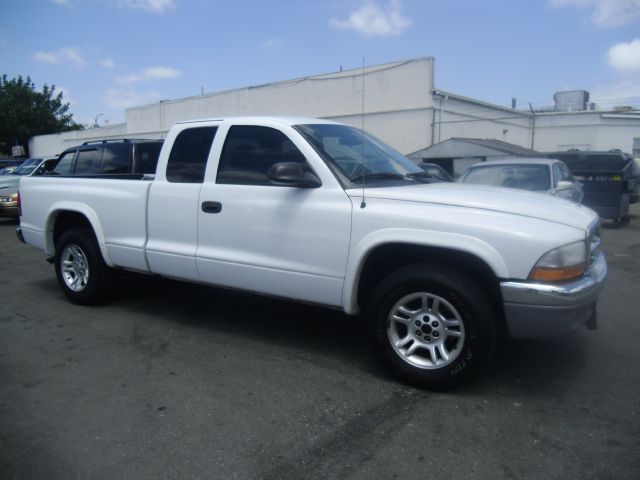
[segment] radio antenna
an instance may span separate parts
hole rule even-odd
[[[362,98],[361,121],[361,160],[363,163],[364,168],[364,145],[365,135],[364,130],[365,102],[365,56],[362,59]],[[366,173],[363,167],[362,184],[362,199],[360,207],[362,209],[366,208],[365,191],[365,181]]]

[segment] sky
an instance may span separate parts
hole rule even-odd
[[[640,0],[176,0],[3,0],[0,5],[0,73],[12,78],[29,75],[39,89],[46,83],[62,91],[76,122],[87,125],[123,122],[128,107],[219,91],[360,67],[363,60],[369,65],[429,56],[435,57],[435,86],[440,89],[502,105],[510,105],[512,96],[518,99],[518,107],[551,105],[555,91],[578,89],[590,91],[592,101],[606,104],[640,104]]]

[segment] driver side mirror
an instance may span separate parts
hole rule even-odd
[[[565,190],[573,188],[574,184],[574,183],[569,181],[563,180],[559,180],[556,189],[556,191]]]
[[[304,171],[304,166],[302,163],[294,162],[280,162],[273,165],[269,170],[267,176],[272,183],[277,185],[298,187],[303,188],[319,188],[322,184],[320,180],[315,174]]]

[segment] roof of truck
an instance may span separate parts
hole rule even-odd
[[[338,122],[310,117],[294,116],[268,116],[235,116],[215,118],[196,119],[177,122],[177,124],[187,124],[209,122],[222,122],[245,123],[256,123],[271,122],[289,125],[310,124],[338,124]]]

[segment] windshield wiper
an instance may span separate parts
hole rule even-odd
[[[416,172],[408,174],[405,176],[424,183],[430,183],[430,181],[434,181],[434,180],[439,178],[443,180],[440,176],[433,175],[426,172]]]
[[[349,179],[354,183],[362,182],[364,180],[389,179],[396,179],[394,180],[402,179],[406,179],[405,175],[395,173],[385,172],[379,172],[375,173],[368,173]]]

